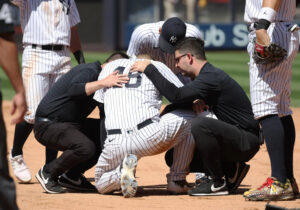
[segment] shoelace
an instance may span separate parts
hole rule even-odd
[[[270,188],[271,186],[274,182],[275,181],[271,178],[267,178],[266,182],[263,183],[261,187],[257,188],[260,190],[265,187],[266,187]]]

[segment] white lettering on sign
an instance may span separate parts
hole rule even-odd
[[[216,25],[211,24],[209,29],[205,31],[205,46],[209,46],[220,47],[224,45],[226,40],[226,36],[224,32],[220,29],[217,28]]]
[[[235,46],[239,47],[243,47],[247,46],[247,45],[249,41],[248,37],[248,33],[247,26],[244,24],[235,24],[233,28],[233,35],[232,42]]]

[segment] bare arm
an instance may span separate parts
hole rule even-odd
[[[258,29],[260,30],[256,30],[256,38],[257,42],[261,44],[261,45],[268,46],[270,43],[270,38],[267,33],[267,29]],[[262,7],[265,7],[270,8],[276,11],[277,12],[281,4],[282,0],[264,0],[263,3]]]
[[[76,26],[75,26],[71,28],[71,36],[70,49],[79,64],[84,63],[85,63],[85,61],[81,45],[81,43],[78,31]]]
[[[264,0],[263,3],[262,7],[267,7],[272,8],[276,11],[278,11],[279,8],[281,4],[282,0]]]
[[[4,70],[8,77],[16,93],[14,97],[13,98],[13,106],[11,111],[11,115],[15,115],[11,122],[12,123],[18,123],[22,121],[27,108],[25,96],[25,92],[21,77],[17,54],[17,50],[16,45],[13,39],[13,35],[12,33],[8,33],[6,34],[1,34],[0,37],[0,64]]]

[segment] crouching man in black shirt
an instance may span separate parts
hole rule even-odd
[[[99,103],[93,100],[94,92],[101,88],[116,86],[120,86],[128,81],[127,75],[120,74],[116,71],[104,79],[98,81],[98,76],[103,66],[98,62],[87,64],[82,64],[75,67],[57,81],[41,101],[37,109],[36,114],[34,129],[35,138],[42,144],[47,147],[56,150],[63,151],[60,157],[45,165],[37,172],[36,177],[46,192],[51,193],[60,193],[64,192],[63,186],[74,190],[87,191],[96,191],[96,189],[82,174],[87,170],[95,165],[101,152],[100,137],[100,119],[92,119],[87,117],[98,105],[100,109],[101,122],[103,115],[103,109],[102,111]],[[109,62],[118,58],[128,58],[126,54],[116,54],[108,60]]]
[[[231,162],[247,162],[256,154],[260,147],[258,122],[254,118],[250,102],[247,96],[239,84],[223,71],[210,64],[206,59],[204,49],[204,42],[196,38],[186,38],[177,44],[175,54],[176,66],[180,68],[183,75],[189,76],[193,81],[182,87],[178,88],[163,77],[148,60],[138,61],[132,66],[132,71],[137,71],[144,72],[147,76],[168,100],[173,103],[184,103],[193,102],[199,99],[204,101],[213,111],[219,120],[203,117],[198,117],[193,120],[192,125],[192,133],[196,143],[196,147],[203,163],[211,178],[206,179],[205,181],[188,191],[189,195],[223,195],[228,194],[228,186],[223,169],[227,167],[224,163]]]

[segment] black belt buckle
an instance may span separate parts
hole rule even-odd
[[[47,118],[40,117],[36,117],[35,119],[35,123],[40,123],[47,122],[51,122],[51,120]]]
[[[121,129],[109,129],[111,130],[107,130],[107,135],[121,134],[121,132],[122,134]]]

